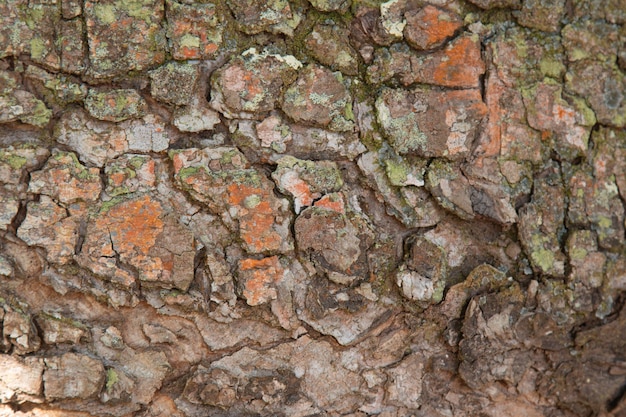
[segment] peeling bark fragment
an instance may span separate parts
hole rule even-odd
[[[198,66],[173,62],[170,62],[165,65],[158,68],[150,72],[151,84],[151,94],[154,98],[163,102],[178,106],[188,104],[196,90],[199,75]]]
[[[12,308],[8,305],[4,305],[3,332],[3,340],[14,347],[14,353],[21,355],[34,352],[40,349],[41,343],[37,330],[33,323],[31,315],[18,309]]]
[[[99,360],[93,359],[88,356],[74,353],[67,353],[61,356],[48,358],[44,359],[46,367],[43,378],[45,396],[47,401],[75,398],[85,399],[94,396],[100,392],[105,380],[105,374],[103,365]]]
[[[565,158],[572,159],[577,156],[582,155],[586,152],[591,131],[596,122],[595,114],[582,100],[562,95],[562,88],[557,82],[547,81],[539,84],[534,88],[522,92],[527,113],[528,125],[542,132],[542,139],[551,134],[555,135],[556,149]],[[570,99],[569,103],[564,99]]]
[[[75,248],[78,237],[78,220],[70,216],[65,208],[60,206],[47,196],[42,196],[39,202],[29,202],[27,205],[27,215],[17,231],[17,236],[29,245],[40,246],[46,248],[46,257],[49,262],[60,264],[67,264],[72,260],[75,253]]]
[[[451,287],[446,293],[445,300],[442,306],[442,311],[450,319],[458,319],[462,318],[466,308],[470,299],[479,294],[491,291],[496,291],[509,285],[510,281],[506,279],[506,275],[488,264],[482,264],[471,271],[471,272],[464,281]]]
[[[265,52],[260,54],[254,49],[249,49],[226,65],[215,72],[211,79],[211,106],[227,117],[259,118],[259,116],[274,109],[284,89],[296,76],[296,71],[302,65],[294,56],[273,54]]]
[[[518,285],[513,286],[498,293],[478,296],[471,300],[467,308],[462,329],[463,338],[459,345],[461,362],[459,368],[459,374],[468,385],[474,389],[485,389],[498,380],[508,386],[514,387],[519,383],[525,371],[532,362],[537,360],[531,351],[524,350],[520,341],[514,335],[514,325],[519,319],[524,297]]]
[[[189,192],[195,199],[208,205],[212,211],[238,221],[238,231],[245,249],[251,253],[261,253],[273,251],[285,252],[294,247],[289,232],[290,217],[287,200],[276,197],[273,192],[273,185],[266,177],[256,170],[251,168],[244,156],[235,148],[207,148],[203,150],[192,149],[170,153],[174,166],[175,177],[180,187]]]
[[[210,374],[203,377],[208,383],[207,399],[212,402],[221,400],[236,404],[231,410],[236,410],[240,413],[251,412],[266,414],[274,414],[279,412],[294,413],[298,410],[306,411],[307,414],[319,412],[320,407],[324,410],[345,414],[353,409],[353,404],[360,404],[364,400],[358,392],[363,380],[357,373],[349,370],[351,364],[343,362],[341,353],[335,351],[328,342],[317,342],[306,335],[294,342],[282,344],[266,351],[259,352],[246,347],[212,364],[210,368],[211,374],[217,376],[211,384]],[[240,388],[236,391],[227,389],[228,379],[236,379],[240,381]],[[328,386],[333,386],[333,390],[329,390]]]
[[[333,336],[339,344],[346,346],[359,342],[372,333],[377,325],[389,318],[392,313],[392,307],[373,303],[367,299],[356,288],[346,288],[345,284],[337,285],[330,280],[318,275],[312,278],[306,288],[300,288],[295,295],[298,318],[322,334]]]
[[[409,45],[418,50],[427,50],[437,48],[454,35],[457,30],[461,28],[462,22],[459,16],[453,13],[448,12],[430,5],[428,5],[421,9],[409,11],[405,13],[406,23],[404,30],[404,35]]]
[[[407,357],[398,365],[386,371],[388,377],[388,381],[386,387],[389,403],[394,405],[406,407],[410,409],[416,409],[420,407],[421,403],[420,399],[422,392],[422,383],[425,358],[418,354],[414,354]]]
[[[575,340],[575,348],[579,353],[575,356],[565,356],[560,364],[557,358],[554,364],[556,369],[542,378],[537,389],[544,390],[549,395],[556,397],[560,406],[573,410],[582,410],[578,413],[592,413],[598,410],[610,410],[616,400],[621,398],[623,387],[626,382],[626,376],[623,371],[623,353],[626,327],[624,308],[616,319],[610,323],[577,333]]]
[[[260,260],[250,259],[244,259],[239,262],[239,274],[238,279],[242,290],[242,294],[249,305],[253,306],[266,303],[277,298],[277,294],[275,286],[283,279],[284,271],[277,256],[265,258]]]
[[[102,205],[99,212],[89,222],[79,261],[95,273],[109,278],[125,286],[132,286],[136,277],[145,284],[168,288],[177,288],[185,292],[193,279],[193,261],[195,252],[193,248],[193,235],[168,213],[168,208],[149,195],[132,195],[127,199],[113,200]]]
[[[132,89],[100,90],[91,89],[85,99],[85,107],[92,117],[105,121],[118,122],[129,119],[143,116],[146,110],[147,104],[137,91]]]
[[[565,12],[565,0],[559,0],[547,2],[539,0],[524,0],[522,7],[516,17],[519,23],[523,26],[547,32],[556,32],[560,27],[560,22]]]
[[[107,177],[106,193],[111,197],[138,192],[148,192],[156,188],[157,164],[149,156],[132,154],[126,154],[108,163],[105,168],[105,174]]]
[[[624,93],[626,89],[626,74],[619,69],[615,63],[604,63],[593,60],[581,60],[571,64],[566,75],[566,88],[578,95],[585,98],[595,113],[599,123],[620,128],[626,126],[626,97]]]
[[[443,50],[426,55],[420,55],[402,46],[393,46],[387,50],[383,49],[377,53],[374,62],[368,69],[368,78],[371,83],[379,84],[396,76],[405,87],[415,83],[422,83],[446,87],[469,88],[478,88],[480,84],[480,76],[485,73],[485,64],[482,59],[480,41],[477,35],[464,34],[451,41]]]
[[[43,392],[42,377],[44,370],[44,364],[42,359],[33,357],[21,358],[8,355],[0,354],[0,403],[4,404],[9,403],[16,403],[21,404],[26,402],[39,403],[43,402]]]
[[[524,206],[519,213],[519,223],[518,227],[521,242],[534,270],[539,273],[559,277],[563,276],[565,269],[565,256],[561,249],[560,243],[564,233],[565,195],[558,165],[554,162],[546,167],[535,184],[532,201]]]
[[[39,171],[32,173],[28,191],[32,193],[37,193],[49,196],[57,200],[61,203],[67,206],[79,202],[93,202],[98,199],[102,188],[99,172],[98,168],[87,168],[79,162],[75,154],[70,152],[54,151],[44,167]]]
[[[113,159],[127,151],[129,146],[125,131],[116,125],[91,118],[85,111],[70,110],[62,115],[54,130],[54,137],[60,143],[68,146],[77,153],[81,161],[100,167],[104,166],[107,160]]]
[[[299,249],[303,251],[312,250],[314,259],[319,256],[320,265],[326,268],[351,275],[353,266],[361,256],[360,242],[358,231],[345,214],[319,207],[312,207],[303,211],[296,220],[295,227],[296,239]]]
[[[304,207],[313,205],[314,201],[320,199],[322,195],[339,191],[343,185],[341,174],[336,164],[330,161],[317,161],[317,162],[301,160],[288,156],[284,156],[277,161],[278,165],[277,169],[272,173],[272,177],[276,183],[281,192],[290,194],[294,199],[294,209],[297,215]]]
[[[342,41],[349,36],[349,32],[345,28],[335,25],[321,25],[317,24],[312,31],[305,39],[305,46],[310,52],[312,56],[322,64],[329,67],[333,70],[338,70],[347,75],[357,75],[359,62],[356,51],[348,44]]]
[[[461,218],[466,220],[473,219],[475,214],[473,209],[472,194],[472,188],[468,180],[458,166],[442,161],[437,161],[429,166],[428,177],[428,187],[431,192],[439,204],[444,208],[456,214]]]
[[[196,98],[191,101],[190,105],[175,110],[173,117],[172,123],[180,132],[197,132],[214,130],[215,126],[220,124],[221,122],[219,115],[216,111],[210,109],[206,100]]]
[[[420,187],[403,187],[399,190],[389,184],[390,177],[398,177],[397,167],[382,150],[380,153],[368,152],[358,159],[358,165],[361,170],[376,187],[377,193],[380,193],[380,200],[385,202],[388,213],[396,218],[408,227],[426,227],[436,225],[442,216],[442,211],[432,196],[424,189]],[[382,167],[387,164],[386,173]],[[400,176],[404,177],[401,171]]]
[[[414,154],[426,157],[445,157],[449,159],[460,159],[468,155],[482,118],[486,115],[487,109],[481,98],[479,90],[438,91],[422,88],[416,88],[410,91],[385,88],[377,99],[376,104],[378,121],[395,151],[401,154]]]
[[[287,0],[272,0],[260,3],[253,0],[246,0],[240,1],[228,0],[227,3],[234,15],[237,26],[239,30],[249,35],[257,34],[264,31],[275,33],[282,33],[292,36],[301,19],[297,12],[292,8]]]
[[[401,290],[402,295],[406,298],[420,303],[425,306],[429,304],[437,304],[442,300],[448,274],[448,269],[446,255],[445,251],[441,247],[426,239],[420,237],[415,239],[412,243],[410,255],[405,261],[404,266],[401,266],[396,275],[396,283]]]
[[[61,344],[66,344],[77,345],[82,341],[87,341],[90,337],[87,326],[82,323],[67,317],[52,314],[42,313],[37,316],[35,320],[43,335],[43,342],[48,345]]]
[[[297,123],[311,124],[334,131],[352,131],[354,127],[354,116],[352,112],[352,101],[349,91],[343,83],[343,79],[340,74],[332,72],[324,67],[314,65],[310,65],[301,71],[297,80],[285,91],[281,106],[284,112]]]
[[[52,116],[51,110],[46,107],[45,103],[29,92],[21,89],[16,78],[18,75],[12,72],[0,70],[0,82],[2,85],[0,88],[0,124],[18,121],[40,128],[46,127]]]
[[[176,0],[166,0],[167,36],[169,40],[173,58],[177,60],[196,59],[208,59],[214,57],[221,46],[223,38],[223,30],[222,19],[218,13],[216,4],[204,2],[200,4],[190,4]]]
[[[170,142],[170,135],[166,129],[165,122],[162,118],[154,114],[148,114],[140,119],[131,120],[123,122],[120,126],[124,129],[128,145],[128,149],[132,151],[143,152],[162,152],[168,149]]]

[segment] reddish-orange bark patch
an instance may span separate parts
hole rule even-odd
[[[138,199],[121,203],[111,208],[107,214],[98,219],[99,226],[109,230],[113,242],[117,251],[129,253],[136,251],[147,254],[154,245],[158,236],[162,232],[163,224],[161,217],[163,213],[161,205],[147,196]]]
[[[326,195],[316,202],[313,206],[323,208],[334,211],[338,213],[345,214],[345,208],[343,200],[340,195]]]
[[[240,214],[239,219],[240,237],[256,252],[276,250],[280,248],[282,240],[280,236],[273,228],[275,224],[275,215],[269,202],[270,196],[267,190],[248,186],[241,184],[231,184],[228,188],[228,201],[230,205],[239,206]]]
[[[243,295],[246,299],[248,304],[253,306],[258,305],[276,298],[276,289],[272,286],[283,278],[284,271],[277,256],[265,258],[260,260],[252,259],[244,259],[239,262],[239,266],[240,276],[244,281]]]

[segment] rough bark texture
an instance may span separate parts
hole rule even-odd
[[[0,416],[387,416],[551,416],[626,416],[626,239],[626,2],[622,0],[366,0],[4,0],[0,2]]]

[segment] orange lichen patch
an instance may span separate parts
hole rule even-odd
[[[419,49],[429,49],[440,45],[447,39],[453,36],[458,29],[463,25],[459,18],[433,6],[428,5],[419,11],[409,12],[405,15],[407,22],[405,29],[405,36],[410,44]]]
[[[200,59],[199,48],[184,46],[180,48],[180,55],[185,59]]]
[[[55,154],[49,160],[43,170],[32,173],[29,188],[30,192],[48,195],[63,203],[70,204],[81,201],[93,202],[99,198],[102,187],[98,168],[86,168],[78,162],[74,154],[60,152]]]
[[[128,176],[126,172],[116,172],[114,173],[113,173],[108,177],[110,184],[116,187],[119,187],[126,180]]]
[[[459,37],[453,41],[442,51],[434,53],[425,58],[421,65],[416,78],[416,82],[421,82],[449,87],[455,87],[470,88],[479,86],[479,76],[485,72],[485,65],[481,57],[480,42],[477,36],[471,35]]]
[[[274,229],[275,223],[275,214],[270,203],[271,196],[267,190],[248,186],[241,184],[231,184],[228,188],[228,203],[232,206],[238,206],[239,228],[240,236],[248,246],[248,250],[258,253],[266,251],[279,250],[282,240],[279,234]]]
[[[255,74],[251,71],[244,71],[242,79],[244,81],[245,89],[240,93],[242,98],[247,101],[255,101],[257,96],[257,95],[265,93],[262,84],[262,80]]]
[[[59,201],[67,203],[78,201],[94,201],[98,199],[101,191],[101,183],[99,177],[99,172],[97,168],[89,168],[87,171],[89,179],[84,181],[70,175],[68,170],[51,170],[50,174],[52,179],[56,184],[58,188],[58,195]]]
[[[274,299],[278,296],[274,285],[281,280],[285,272],[277,256],[272,256],[260,260],[252,259],[244,259],[239,262],[239,269],[240,279],[243,283],[243,289],[242,293],[248,304],[253,306],[265,303]]]
[[[204,49],[206,55],[207,54],[212,54],[216,52],[218,48],[218,45],[214,43],[210,43],[206,45]]]
[[[186,161],[192,157],[191,152],[192,151],[186,151],[182,152],[172,153],[171,158],[173,163],[174,173],[178,174],[181,169],[185,166]]]
[[[298,173],[294,171],[289,171],[282,176],[280,180],[280,185],[287,191],[293,195],[296,213],[298,213],[302,207],[309,206],[312,204],[315,199],[320,197],[320,193],[312,193],[309,185],[299,177]]]
[[[337,193],[326,195],[316,202],[315,202],[314,206],[334,211],[341,214],[345,214],[345,204],[342,195]]]
[[[96,222],[99,228],[109,231],[114,248],[119,253],[124,253],[129,254],[136,252],[147,254],[154,245],[159,235],[163,229],[163,222],[161,219],[163,212],[161,205],[146,195],[138,199],[124,202],[114,206],[104,215],[98,218]]]
[[[486,157],[490,157],[497,156],[501,151],[502,121],[504,120],[503,115],[504,112],[501,105],[501,98],[503,97],[505,87],[495,74],[491,73],[487,81],[486,95],[485,99],[488,107],[489,117],[485,136],[481,139],[479,155]]]

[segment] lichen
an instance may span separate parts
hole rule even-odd
[[[117,373],[113,368],[109,368],[108,370],[107,368],[106,378],[106,382],[105,386],[107,391],[111,390],[115,384],[119,382],[119,378]]]

